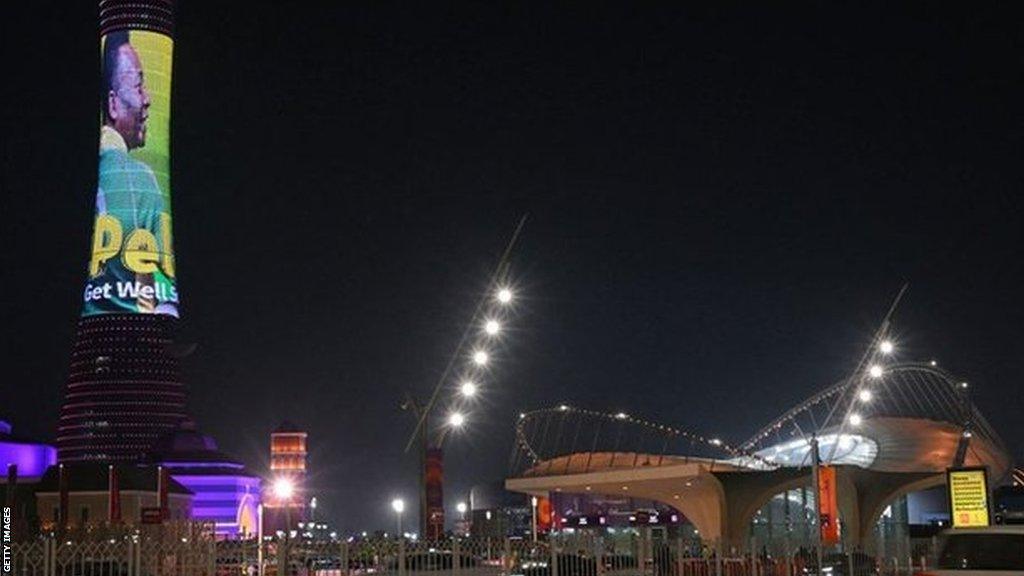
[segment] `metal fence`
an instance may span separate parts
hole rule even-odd
[[[90,542],[60,541],[48,538],[29,542],[15,543],[12,548],[12,574],[20,576],[123,576],[157,575],[176,576],[212,576],[215,572],[216,551],[214,542],[164,542],[121,540]]]
[[[812,576],[908,576],[925,569],[925,559],[877,558],[860,553],[826,555],[822,570],[817,569],[815,555],[805,551],[790,558],[750,555],[720,555],[692,540],[681,538],[656,540],[642,533],[616,536],[563,535],[535,543],[526,539],[474,539],[452,538],[439,542],[386,539],[343,540],[269,539],[260,544],[255,540],[232,540],[151,538],[136,536],[98,541],[63,541],[50,537],[15,544],[12,550],[13,574],[20,576],[439,576]]]

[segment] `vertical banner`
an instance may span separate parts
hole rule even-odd
[[[58,530],[62,530],[68,527],[69,501],[68,492],[67,471],[64,464],[60,464],[58,469],[59,475],[58,481],[59,499],[58,524]]]
[[[838,503],[836,485],[836,471],[833,466],[823,465],[819,467],[818,487],[819,491],[817,497],[819,512],[819,522],[822,543],[826,545],[835,545],[839,543],[839,524]]]
[[[108,522],[112,524],[118,524],[121,520],[121,507],[118,475],[117,470],[114,465],[110,465],[108,469],[108,501],[109,505],[108,512]]]
[[[169,481],[168,470],[162,466],[158,466],[158,506],[160,510],[160,514],[161,520],[166,520],[168,517],[168,485]]]
[[[170,101],[173,41],[168,35],[146,30],[114,30],[101,37],[99,168],[93,234],[87,281],[83,296],[83,316],[112,313],[158,313],[178,316],[178,301],[172,240],[169,157]]]
[[[947,470],[947,485],[949,498],[951,522],[953,528],[985,527],[990,525],[987,473],[987,469],[982,467],[972,467],[968,468],[952,468]]]
[[[443,451],[438,448],[431,448],[426,451],[424,476],[426,501],[426,532],[425,536],[429,541],[439,540],[443,537],[444,529],[443,476]]]
[[[18,471],[17,464],[12,463],[8,464],[7,475],[7,481],[5,506],[12,509],[15,505],[15,495],[17,487]]]
[[[554,524],[555,520],[552,503],[549,497],[539,497],[537,507],[537,517],[538,531],[542,532],[546,532],[555,528]]]

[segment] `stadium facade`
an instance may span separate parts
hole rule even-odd
[[[754,542],[781,552],[814,545],[818,512],[811,471],[812,445],[817,442],[822,464],[834,470],[841,548],[909,552],[914,523],[926,524],[933,534],[950,520],[940,491],[950,468],[973,467],[986,469],[992,486],[1009,479],[1012,461],[1004,443],[970,399],[968,385],[930,363],[895,363],[871,377],[851,377],[821,391],[762,428],[746,442],[734,446],[720,439],[645,421],[624,413],[602,413],[565,405],[523,414],[517,425],[516,473],[506,481],[507,489],[536,497],[552,497],[565,504],[556,506],[556,527],[575,528],[611,523],[613,512],[594,503],[640,498],[677,510],[700,538],[727,549],[746,550]],[[662,514],[644,516],[652,524],[666,524]]]

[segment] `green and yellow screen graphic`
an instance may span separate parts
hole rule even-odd
[[[157,313],[178,316],[178,304],[172,236],[169,165],[169,123],[173,41],[162,34],[144,31],[116,31],[102,37],[101,54],[99,169],[95,219],[84,299],[83,315],[114,313]]]

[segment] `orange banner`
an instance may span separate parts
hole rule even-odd
[[[831,466],[821,466],[819,470],[818,485],[818,502],[821,536],[823,544],[834,545],[839,543],[839,520],[836,485],[836,470]]]
[[[537,513],[537,518],[538,530],[543,531],[547,531],[553,529],[554,520],[553,507],[549,498],[542,497],[538,498]]]

